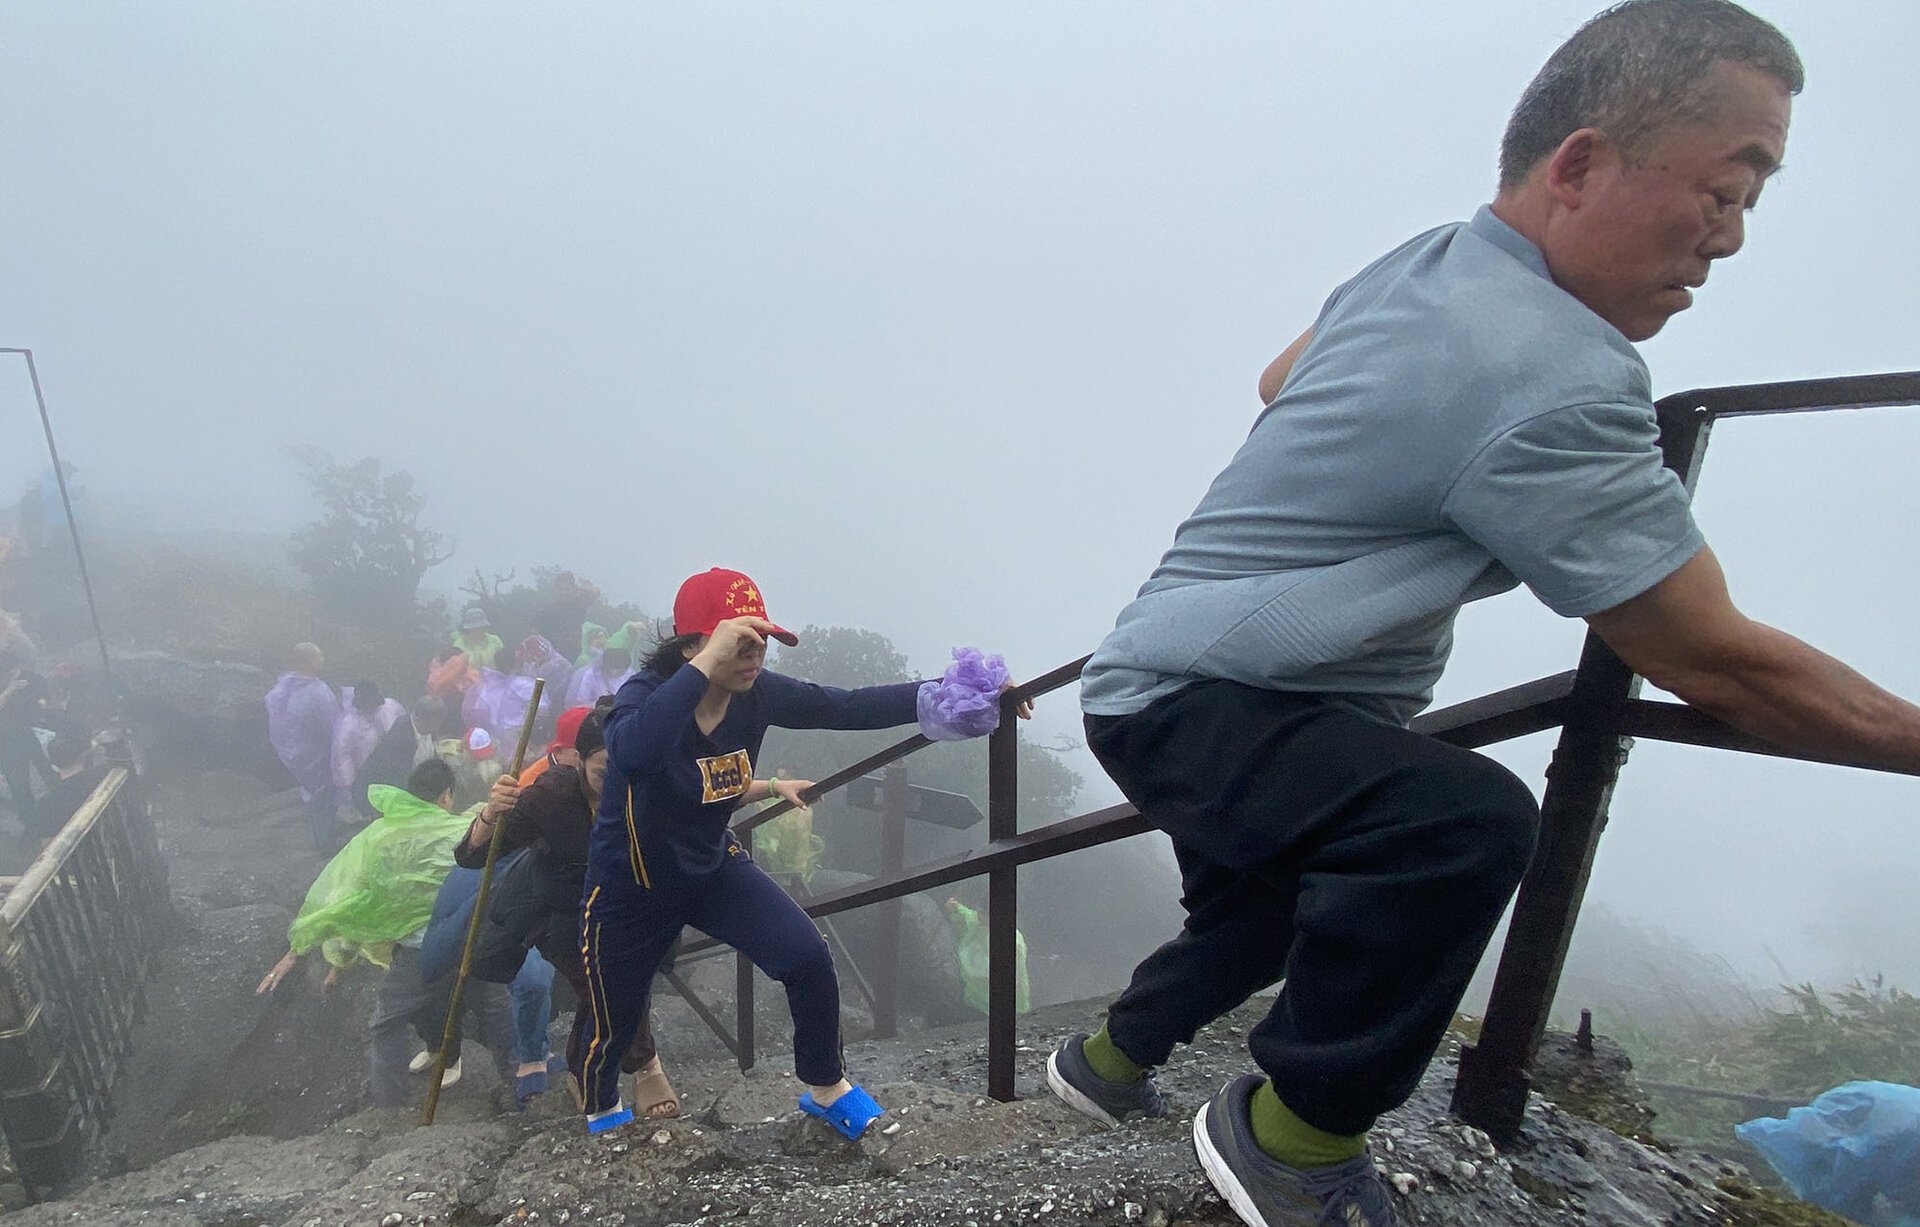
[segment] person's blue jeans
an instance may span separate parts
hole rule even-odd
[[[330,855],[340,848],[340,828],[335,811],[336,803],[336,790],[330,786],[317,792],[307,803],[311,835],[315,849],[324,855]]]
[[[521,1064],[545,1063],[550,1055],[548,1033],[551,1016],[551,992],[555,969],[537,950],[529,949],[521,970],[510,985],[513,1007],[516,1057]]]

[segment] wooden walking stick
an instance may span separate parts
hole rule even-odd
[[[494,823],[471,918],[468,927],[456,980],[450,1000],[441,1044],[432,1069],[428,1094],[423,1110],[421,1124],[430,1126],[434,1121],[450,1050],[458,1030],[463,997],[481,924],[486,912],[491,881],[502,842],[505,823],[504,818]],[[535,679],[535,684],[512,761],[511,773],[516,779],[521,772],[545,683],[543,679]]]

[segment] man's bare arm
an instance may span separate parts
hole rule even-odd
[[[1291,372],[1293,365],[1312,339],[1314,333],[1309,329],[1293,341],[1263,372],[1258,383],[1258,391],[1263,405],[1270,404],[1278,396]]]
[[[1840,662],[1788,634],[1743,616],[1731,601],[1721,568],[1711,550],[1704,547],[1693,559],[1648,592],[1586,619],[1594,631],[1636,672],[1695,707],[1739,729],[1787,749],[1860,762],[1897,771],[1920,774],[1920,708],[1891,694]]]

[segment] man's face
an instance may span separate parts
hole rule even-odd
[[[1757,205],[1762,185],[1783,160],[1792,100],[1784,84],[1750,67],[1723,63],[1715,69],[1718,105],[1712,118],[1670,130],[1644,159],[1629,165],[1614,146],[1601,144],[1580,180],[1557,183],[1556,198],[1566,205],[1549,224],[1543,248],[1554,280],[1635,343],[1653,337],[1672,316],[1692,305],[1692,290],[1705,283],[1711,262],[1735,254],[1744,242],[1745,212]]]

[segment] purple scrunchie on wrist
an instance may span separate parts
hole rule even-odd
[[[975,648],[955,648],[952,663],[941,680],[924,682],[917,693],[917,714],[920,731],[933,741],[956,741],[989,735],[999,726],[1000,694],[1010,680],[1010,674],[1001,655],[985,656]]]

